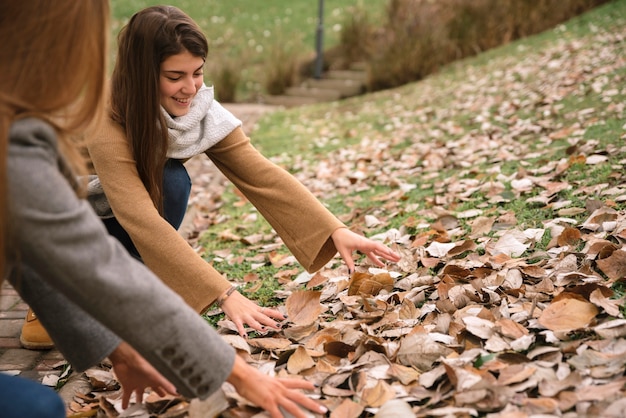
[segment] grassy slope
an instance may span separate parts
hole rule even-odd
[[[295,172],[303,170],[301,162],[295,165],[289,154],[310,161],[323,161],[347,147],[357,153],[367,153],[372,141],[390,144],[388,158],[396,158],[421,146],[437,148],[448,142],[467,144],[468,136],[479,137],[485,134],[485,124],[498,131],[495,139],[512,140],[520,145],[510,144],[512,154],[523,149],[529,158],[523,164],[539,164],[542,160],[566,158],[564,150],[573,141],[599,141],[598,148],[623,145],[623,107],[625,78],[623,38],[607,39],[611,32],[623,33],[626,2],[617,1],[572,20],[567,24],[533,37],[519,41],[443,68],[439,73],[419,82],[394,89],[336,103],[312,106],[274,113],[264,118],[253,135],[255,143],[266,155],[280,156],[277,160]],[[451,176],[467,176],[454,161],[446,161],[437,174],[422,166],[413,172],[436,181]],[[541,126],[543,130],[535,135],[517,133],[518,127],[509,122],[514,118]],[[418,203],[437,191],[418,188],[408,195],[407,204]],[[571,137],[545,144],[550,135],[566,128],[572,128]],[[501,162],[504,174],[510,174],[519,168],[519,157]],[[621,59],[615,62],[615,55],[603,55],[602,40],[620,53]],[[579,113],[585,109],[594,109],[594,118],[582,119]],[[581,178],[599,182],[607,180],[587,173],[580,173]],[[500,106],[512,104],[516,107],[503,118]],[[576,76],[590,71],[593,66],[599,66],[598,73],[586,78]],[[489,163],[478,163],[471,170],[489,171]],[[376,190],[381,195],[390,191],[389,185],[378,184]],[[331,193],[323,196],[326,202],[344,199]],[[611,161],[617,165],[624,155],[614,155]],[[339,204],[332,207],[340,213],[346,209]],[[558,83],[564,77],[571,77],[571,82]],[[572,64],[568,69],[558,68],[568,62]],[[405,178],[405,182],[414,183],[421,180]],[[390,159],[379,164],[390,164]]]

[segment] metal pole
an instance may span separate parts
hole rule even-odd
[[[318,24],[316,32],[316,56],[314,76],[316,79],[320,79],[322,75],[323,67],[323,18],[324,0],[319,0],[318,13]]]

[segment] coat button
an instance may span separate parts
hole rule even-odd
[[[173,347],[167,347],[163,349],[162,353],[163,357],[168,358],[170,358],[174,356],[176,352],[176,349]]]

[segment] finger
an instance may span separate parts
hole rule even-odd
[[[315,386],[313,383],[303,379],[297,378],[298,379],[290,378],[279,378],[278,380],[285,386],[291,389],[315,390]]]
[[[309,410],[317,413],[324,414],[327,412],[327,408],[302,393],[295,391],[290,391],[288,395],[291,401],[291,402],[283,404],[284,408],[293,415],[297,417],[305,417],[304,413],[301,408],[303,407]]]
[[[264,315],[268,317],[277,319],[281,320],[285,320],[286,319],[284,315],[279,311],[274,309],[263,307],[265,308],[261,308],[260,312]]]
[[[245,331],[244,326],[242,321],[238,319],[234,321],[235,324],[238,332],[241,337],[246,338],[247,338],[247,334]]]
[[[273,403],[265,407],[266,411],[270,414],[271,418],[284,418],[282,412],[279,408],[277,404]]]
[[[128,391],[124,389],[123,389],[122,408],[125,409],[128,407],[131,394],[132,393]]]
[[[170,382],[171,381],[164,379],[166,380],[162,381],[161,386],[167,393],[174,395],[178,395],[178,393],[175,385]]]
[[[257,321],[256,317],[257,317],[261,320],[268,320],[272,322],[271,320],[263,315],[257,314],[258,315],[252,314],[251,313],[244,321],[244,323],[248,325],[251,328],[257,331],[265,331],[265,326],[261,322]]]
[[[144,390],[142,387],[141,389],[137,389],[135,392],[136,398],[136,402],[140,404],[144,403],[143,402],[143,398]]]
[[[400,254],[399,254],[391,249],[391,248],[381,245],[380,255],[384,256],[388,259],[392,260],[397,261],[401,258]]]
[[[280,403],[282,404],[279,406],[282,416],[298,418],[307,418],[300,406],[292,401],[286,400]]]
[[[354,261],[352,258],[352,251],[348,249],[344,248],[339,248],[338,251],[340,255],[346,264],[350,273],[355,271],[354,270]]]
[[[384,249],[386,250],[377,250],[376,253],[380,256],[385,258],[388,260],[393,261],[397,261],[401,258],[400,255],[396,253],[389,249]]]
[[[376,265],[379,267],[384,267],[385,265],[381,260],[370,252],[371,253],[367,253],[367,257]]]

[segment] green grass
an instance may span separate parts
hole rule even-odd
[[[172,0],[166,3],[178,7],[195,20],[203,30],[209,41],[209,53],[208,62],[227,58],[238,62],[241,67],[241,101],[247,97],[252,97],[262,91],[263,75],[263,68],[271,57],[270,52],[273,46],[289,49],[297,49],[302,57],[312,58],[315,53],[315,42],[319,10],[317,1],[295,1],[283,0],[261,1],[237,0],[205,0],[201,1],[181,0]],[[385,0],[325,0],[324,5],[324,48],[337,44],[341,28],[354,7],[366,5],[369,12],[373,19],[380,19],[384,12]],[[111,0],[113,21],[112,32],[115,37],[119,30],[134,13],[148,6],[162,4],[164,2],[151,0]],[[210,75],[207,70],[206,82],[211,83]]]

